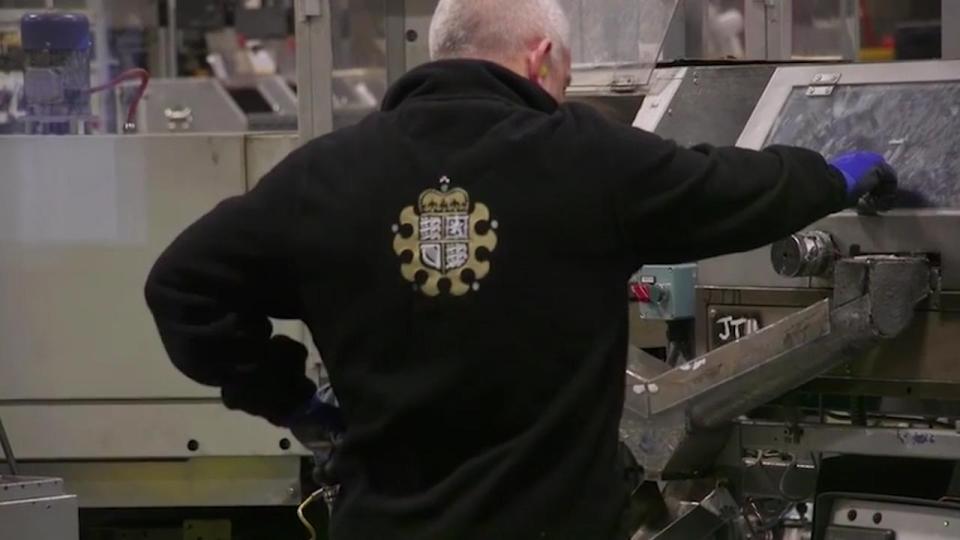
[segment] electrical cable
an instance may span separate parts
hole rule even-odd
[[[771,486],[775,488],[779,495],[787,502],[796,503],[805,502],[813,498],[816,494],[816,488],[814,488],[814,492],[806,496],[802,496],[792,495],[786,492],[786,477],[799,467],[797,460],[794,456],[790,456],[791,461],[787,466],[787,470],[783,471],[778,481],[773,477],[767,466],[763,461],[765,454],[769,457],[783,455],[775,451],[773,452],[759,452],[755,463],[761,470]],[[810,451],[810,456],[815,469],[819,469],[818,461],[814,453]]]
[[[310,534],[310,540],[317,540],[318,537],[316,529],[304,515],[305,509],[315,502],[317,498],[324,495],[325,488],[321,488],[316,490],[299,505],[297,511],[297,515],[299,520]]]
[[[125,129],[135,125],[137,111],[140,103],[144,96],[150,80],[150,75],[147,70],[140,68],[134,68],[125,71],[112,80],[102,85],[92,87],[89,91],[91,94],[106,90],[114,89],[127,80],[140,79],[140,84],[135,95],[129,106],[125,125]]]

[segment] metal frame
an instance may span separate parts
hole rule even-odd
[[[960,330],[960,295],[953,293],[942,293],[938,311],[932,311],[929,302],[920,306],[914,323],[899,340],[889,343],[852,362],[821,377],[804,387],[804,392],[858,396],[896,396],[911,399],[955,400],[960,390],[960,366],[956,365],[951,336]],[[717,312],[733,315],[760,316],[764,324],[770,324],[828,296],[829,289],[804,289],[716,288],[699,288],[697,320],[697,351],[702,354],[715,348],[717,344],[712,342],[711,326]],[[911,363],[902,360],[918,348],[925,353]]]
[[[420,65],[430,61],[429,48],[429,29],[438,0],[403,0],[404,10],[405,29],[402,44],[405,56],[405,70],[409,71]],[[412,32],[416,34],[416,39],[408,39],[406,34]],[[388,42],[388,47],[393,44]]]
[[[748,58],[772,60],[790,60],[792,55],[792,16],[793,0],[745,0],[745,43]]]
[[[385,2],[385,21],[387,72],[387,81],[390,86],[413,68],[429,61],[429,26],[438,0],[397,0]]]
[[[648,96],[644,99],[632,126],[650,132],[655,131],[664,117],[668,112],[672,103],[686,76],[688,68],[679,68],[659,69],[655,71],[651,81]]]
[[[78,505],[76,496],[65,494],[63,490],[63,481],[57,478],[34,478],[22,477],[6,478],[0,477],[0,538],[9,539],[38,539],[75,540],[79,534]]]
[[[333,127],[332,79],[333,74],[332,31],[331,13],[329,0],[296,0],[295,6],[296,20],[297,61],[299,108],[299,128],[300,140],[302,144],[331,131]]]
[[[166,38],[165,68],[167,77],[174,78],[178,77],[178,52],[179,38],[176,15],[177,11],[177,0],[167,0],[167,22],[168,24]]]
[[[908,327],[917,304],[929,295],[930,269],[928,260],[918,257],[868,257],[839,260],[834,268],[837,284],[831,297],[793,314],[751,335],[685,363],[652,379],[628,371],[621,435],[650,480],[658,480],[701,470],[718,455],[726,439],[725,428],[730,421],[840,365],[852,347],[864,347],[899,335]]]
[[[918,82],[936,82],[960,80],[960,61],[935,61],[865,64],[852,65],[848,64],[781,67],[775,74],[760,100],[737,145],[746,148],[758,149],[762,147],[787,99],[794,88],[813,85],[815,76],[822,74],[840,74],[839,85],[855,85]]]
[[[960,59],[960,3],[955,0],[942,0],[942,59]]]
[[[843,454],[867,456],[904,457],[931,459],[960,460],[960,434],[956,430],[889,427],[863,427],[847,425],[803,424],[790,428],[781,423],[740,421],[731,436],[731,443],[742,449],[757,450],[775,450],[802,457],[812,454]]]

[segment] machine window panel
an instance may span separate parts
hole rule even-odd
[[[867,150],[884,154],[900,173],[902,190],[898,203],[900,208],[960,208],[960,82],[879,84],[837,87],[830,97],[807,97],[805,87],[795,88],[787,100],[765,144],[783,144],[807,147],[831,157],[854,150]]]
[[[575,71],[614,69],[620,74],[633,76],[634,80],[644,82],[648,81],[657,62],[672,19],[677,9],[679,0],[559,0],[570,20],[571,26],[571,49]]]

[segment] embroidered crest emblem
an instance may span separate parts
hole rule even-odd
[[[400,215],[399,224],[393,226],[394,237],[393,246],[395,252],[401,259],[401,272],[404,278],[428,296],[435,297],[446,291],[457,297],[479,289],[479,282],[490,273],[489,256],[497,246],[497,222],[492,220],[488,207],[476,201],[472,205],[468,192],[461,188],[450,188],[450,178],[442,177],[439,190],[429,189],[420,194],[417,205],[404,208]]]

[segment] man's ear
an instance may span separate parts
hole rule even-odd
[[[549,61],[553,46],[553,42],[549,39],[542,39],[537,43],[536,47],[528,52],[526,60],[527,66],[527,76],[530,81],[541,86],[549,76],[551,67]]]

